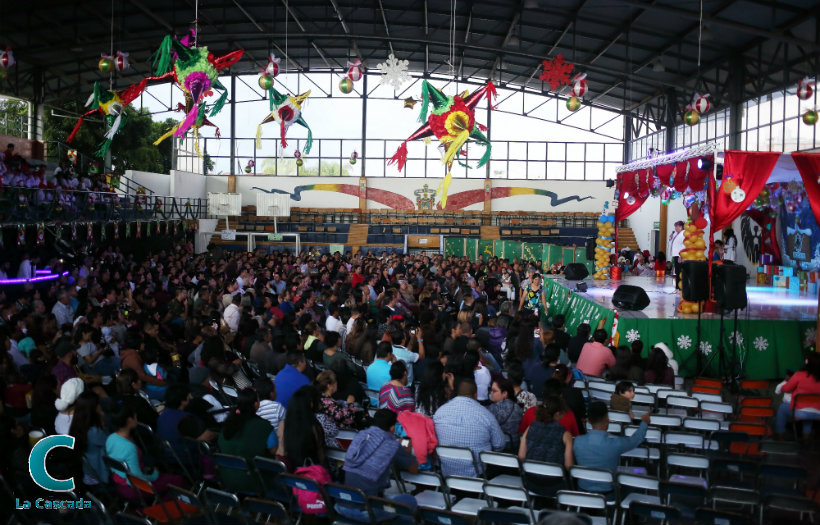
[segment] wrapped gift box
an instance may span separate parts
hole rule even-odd
[[[764,265],[771,265],[773,262],[773,255],[771,254],[761,254],[759,257],[759,264]]]
[[[757,273],[757,278],[756,283],[759,285],[766,285],[768,286],[772,284],[771,277],[770,275],[760,272],[762,273]]]

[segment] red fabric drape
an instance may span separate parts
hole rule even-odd
[[[739,203],[732,200],[731,195],[717,189],[714,177],[708,177],[707,194],[709,205],[709,214],[711,223],[709,233],[709,251],[708,260],[711,261],[714,247],[714,233],[728,226],[745,211],[756,198],[764,187],[775,165],[780,154],[775,152],[726,151],[724,158],[724,177],[731,175],[734,181],[745,193],[745,199]]]
[[[808,198],[813,214],[818,225],[820,226],[820,179],[820,154],[816,153],[792,153],[792,158],[799,171],[804,184],[806,195]]]
[[[741,202],[734,202],[729,194],[724,191],[717,190],[714,178],[710,177],[708,181],[708,190],[709,212],[711,220],[711,232],[719,231],[728,226],[738,217],[742,214],[757,197],[765,185],[780,154],[775,152],[726,151],[724,165],[724,177],[732,174],[734,182],[745,192],[745,199]]]
[[[646,170],[642,170],[638,172],[634,171],[625,172],[618,174],[617,183],[619,191],[618,207],[615,214],[616,223],[628,217],[639,209],[649,196],[649,192],[646,186]],[[627,203],[630,198],[635,198],[632,204]],[[637,184],[635,173],[639,174]]]

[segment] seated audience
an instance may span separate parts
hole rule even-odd
[[[379,408],[386,408],[398,414],[403,411],[415,411],[415,403],[412,389],[407,386],[408,380],[408,371],[406,363],[402,360],[398,360],[390,366],[390,376],[391,380],[382,386],[379,392]]]
[[[666,385],[674,388],[674,379],[675,375],[673,369],[669,366],[666,354],[659,347],[653,347],[647,360],[646,369],[644,376],[645,383],[649,384]]]
[[[789,420],[798,419],[802,421],[802,437],[808,437],[813,422],[820,419],[820,407],[797,397],[801,394],[820,394],[820,354],[814,353],[809,353],[806,359],[804,369],[794,373],[788,381],[781,387],[782,393],[791,394],[789,401],[784,400],[778,408],[775,424],[775,433],[781,436],[785,433],[786,425]]]
[[[488,409],[498,422],[503,432],[508,435],[515,438],[513,442],[517,442],[518,430],[523,415],[523,411],[520,406],[516,403],[512,383],[506,378],[500,377],[492,382],[490,392],[490,399],[492,403],[488,407]]]
[[[634,419],[632,411],[632,399],[634,399],[635,393],[634,385],[628,381],[620,381],[616,386],[615,390],[610,399],[610,408],[613,410],[629,414],[630,418]]]
[[[602,377],[605,370],[614,366],[616,362],[615,357],[609,347],[605,345],[609,336],[605,330],[598,329],[594,332],[592,341],[584,345],[577,363],[577,367],[584,375],[598,377]]]
[[[523,434],[517,456],[522,460],[531,460],[561,464],[568,469],[573,465],[573,437],[559,421],[564,417],[564,402],[556,396],[550,396],[535,411],[535,419]]]

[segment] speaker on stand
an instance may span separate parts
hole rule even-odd
[[[732,264],[714,265],[712,272],[712,282],[715,300],[720,311],[720,320],[719,341],[717,351],[719,362],[718,366],[719,376],[727,382],[734,393],[737,389],[737,379],[742,371],[738,369],[737,348],[737,337],[733,337],[732,351],[731,358],[727,360],[724,354],[725,350],[724,343],[724,316],[726,311],[734,311],[734,334],[737,334],[737,324],[738,310],[745,309],[748,304],[746,289],[746,272],[744,267]],[[702,375],[709,363],[714,358],[714,354],[707,362],[700,375]]]
[[[702,353],[700,352],[701,332],[701,312],[702,308],[700,302],[705,301],[709,299],[709,263],[706,261],[684,261],[681,265],[680,279],[681,293],[683,300],[693,302],[698,302],[696,333],[696,344],[694,353],[697,357],[697,368],[701,370],[702,364]]]

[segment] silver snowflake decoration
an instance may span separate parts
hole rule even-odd
[[[631,329],[626,333],[626,337],[627,341],[631,343],[635,341],[640,339],[640,335],[638,331],[635,329]]]
[[[700,351],[705,355],[709,355],[712,351],[712,344],[706,341],[702,341],[699,346]]]
[[[755,349],[759,351],[763,351],[767,349],[769,345],[768,340],[762,336],[759,336],[754,339],[753,344]]]
[[[394,90],[399,91],[403,85],[411,79],[408,73],[409,60],[398,60],[391,52],[386,61],[378,65],[382,75],[380,84],[387,84],[392,86]]]
[[[804,334],[804,347],[808,347],[815,344],[817,337],[817,333],[815,328],[807,328]]]
[[[730,343],[735,343],[739,346],[744,344],[744,338],[743,334],[738,331],[734,331],[729,335],[729,339]]]
[[[692,339],[687,335],[682,335],[677,338],[677,343],[678,347],[684,350],[685,350],[689,349],[692,345]]]

